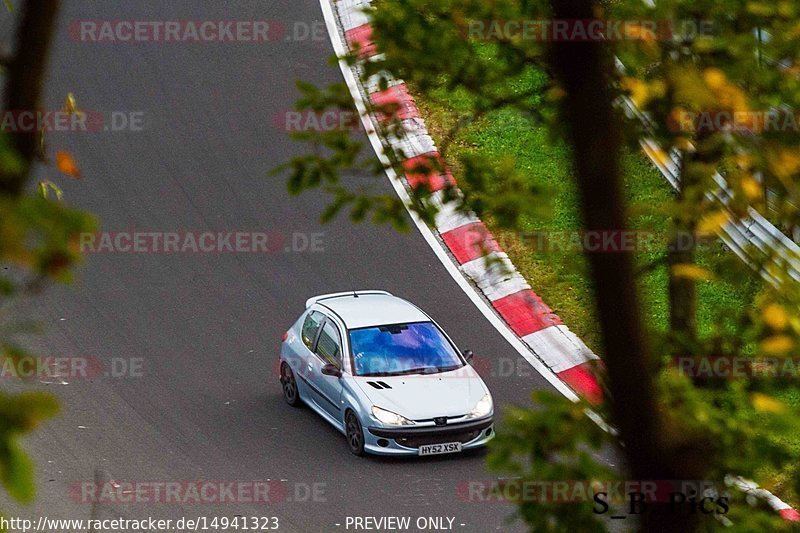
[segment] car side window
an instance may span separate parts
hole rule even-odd
[[[303,323],[301,333],[302,339],[304,343],[310,350],[313,349],[313,345],[320,325],[324,318],[323,314],[317,311],[313,311],[308,314]]]
[[[341,341],[338,330],[334,323],[328,320],[324,325],[317,344],[316,353],[325,361],[341,368]]]

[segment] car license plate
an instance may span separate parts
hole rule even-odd
[[[428,455],[432,455],[462,452],[462,444],[459,442],[454,442],[452,443],[448,443],[425,445],[420,446],[417,454],[421,456]]]

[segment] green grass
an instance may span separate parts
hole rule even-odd
[[[800,509],[800,495],[795,492],[791,486],[791,479],[800,468],[800,463],[796,462],[789,470],[781,472],[773,472],[769,469],[765,469],[765,477],[771,479],[769,490],[770,490],[789,503],[796,509]],[[800,412],[800,389],[796,388],[788,388],[782,390],[777,396],[779,400],[786,404],[791,412],[795,413]],[[782,441],[790,446],[795,457],[800,457],[800,436],[795,436],[795,438],[790,438]]]
[[[544,208],[522,217],[518,233],[498,228],[489,215],[484,221],[502,242],[512,261],[546,303],[595,351],[600,352],[600,336],[593,310],[592,291],[582,253],[534,250],[524,238],[525,232],[544,231],[567,232],[580,230],[577,192],[571,174],[569,149],[561,142],[553,139],[546,124],[537,125],[511,111],[503,111],[491,115],[472,124],[453,139],[448,148],[447,157],[458,177],[458,157],[466,153],[477,152],[492,159],[514,156],[517,168],[529,183],[547,191],[540,197]],[[674,192],[641,151],[624,153],[623,162],[627,201],[631,207],[630,228],[664,234],[668,224],[668,215],[658,209],[669,201]],[[699,283],[698,318],[700,334],[709,334],[714,329],[716,312],[721,309],[742,309],[742,302],[750,302],[761,287],[761,280],[752,275],[746,283],[722,276],[715,281]],[[666,267],[658,266],[640,277],[639,287],[648,326],[660,332],[666,329],[668,317]],[[466,97],[452,93],[442,100],[417,99],[424,116],[439,116],[443,113],[464,111],[470,103]],[[698,262],[714,271],[728,272],[732,254],[720,243],[702,245],[698,254]],[[663,250],[652,247],[636,255],[641,266],[663,258]],[[444,131],[432,123],[431,132],[439,145]]]

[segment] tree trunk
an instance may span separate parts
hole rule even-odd
[[[40,103],[48,56],[58,9],[58,0],[27,0],[22,6],[21,20],[17,29],[14,55],[7,68],[4,106],[6,112],[35,111],[40,110]],[[13,135],[13,145],[23,161],[24,167],[23,172],[7,173],[0,172],[0,194],[9,195],[19,195],[22,191],[38,149],[40,132],[21,132]]]
[[[662,480],[703,479],[695,461],[685,461],[671,450],[658,414],[655,388],[650,374],[649,349],[645,340],[637,293],[633,259],[630,253],[586,252],[592,278],[603,343],[604,360],[607,371],[614,422],[619,428],[629,471],[635,480]],[[621,133],[613,108],[610,76],[614,71],[613,61],[603,43],[598,41],[579,42],[557,41],[552,44],[549,60],[564,93],[561,116],[565,119],[568,139],[572,148],[584,228],[588,231],[606,231],[623,230],[627,223],[623,199],[620,167]],[[688,514],[668,514],[664,506],[648,505],[651,511],[641,516],[641,528],[645,531],[690,531],[696,527],[696,518]],[[595,18],[600,8],[597,0],[551,0],[554,20],[589,20]]]
[[[718,147],[707,146],[710,133],[701,129],[694,140],[695,150],[684,152],[681,162],[678,202],[681,210],[677,215],[673,215],[673,229],[675,233],[667,253],[668,273],[668,291],[670,314],[670,339],[672,356],[698,355],[697,308],[697,281],[690,277],[675,276],[671,267],[677,264],[695,264],[695,256],[697,237],[697,222],[704,199],[705,189],[703,185],[711,179],[709,171],[722,156]]]
[[[675,264],[695,264],[696,230],[695,217],[685,209],[685,212],[673,217],[673,236],[667,250],[669,318],[671,351],[673,356],[696,355],[697,325],[696,321],[697,307],[696,281],[689,277],[675,275],[672,268]],[[687,202],[687,190],[693,188],[696,184],[689,169],[692,153],[685,153],[681,163],[681,180],[679,184],[678,198],[679,202]]]

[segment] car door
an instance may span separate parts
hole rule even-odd
[[[338,327],[332,319],[327,318],[319,331],[314,351],[314,357],[309,358],[309,362],[307,366],[308,379],[312,387],[319,398],[318,405],[336,419],[340,418],[342,386],[339,378],[335,376],[323,375],[321,370],[324,365],[331,364],[337,367],[341,372],[342,366],[342,338]]]
[[[292,362],[292,366],[296,374],[307,384],[308,380],[308,363],[310,359],[316,358],[314,351],[316,341],[322,325],[326,317],[319,311],[313,310],[306,314],[300,329],[300,341],[293,344],[293,351],[296,357]]]

